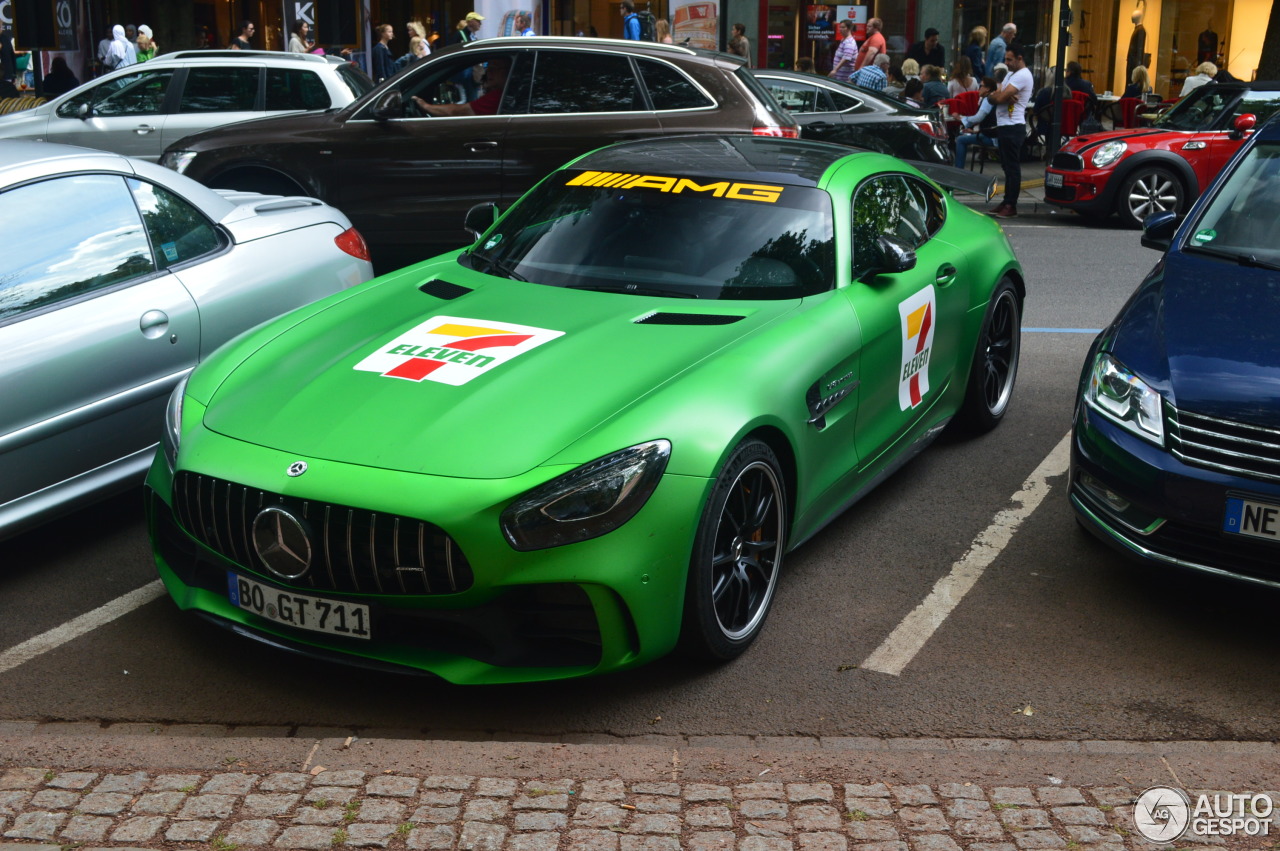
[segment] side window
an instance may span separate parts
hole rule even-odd
[[[1257,126],[1261,126],[1270,116],[1280,108],[1280,98],[1273,92],[1251,92],[1241,99],[1233,109],[1231,118],[1227,125],[1226,129],[1231,130],[1230,122],[1240,115],[1248,113],[1253,114],[1257,117]]]
[[[819,111],[821,107],[815,106],[817,90],[812,86],[796,82],[769,79],[766,83],[767,88],[770,93],[783,107],[792,112],[807,113]]]
[[[0,320],[109,287],[154,272],[155,268],[141,218],[123,178],[116,175],[85,174],[56,178],[0,192],[0,232],[30,234],[29,238],[10,240],[5,249],[4,273],[0,275]]]
[[[257,100],[260,69],[255,67],[217,68],[201,67],[189,69],[178,109],[179,113],[198,113],[254,110]]]
[[[861,99],[848,93],[828,90],[830,95],[835,111],[841,112],[850,111],[857,113],[866,113],[875,111],[870,107]]]
[[[324,84],[316,73],[307,70],[267,68],[265,109],[269,111],[280,110],[321,110],[331,107],[331,100]]]
[[[647,59],[636,59],[641,75],[655,110],[669,110],[702,108],[714,106],[714,102],[691,81],[676,69],[664,63]]]
[[[526,57],[518,53],[491,53],[467,52],[454,58],[449,62],[434,62],[425,67],[419,66],[396,78],[398,82],[393,86],[400,90],[405,103],[410,104],[412,97],[419,97],[430,104],[452,104],[468,102],[468,89],[483,97],[482,83],[489,62],[502,57],[512,63],[506,83],[502,90],[499,114],[510,114],[521,111],[520,105],[527,97]],[[420,117],[410,105],[405,112],[407,117]],[[371,106],[362,112],[362,117],[371,117]]]
[[[78,118],[81,105],[91,105],[94,114],[106,117],[114,116],[158,114],[163,111],[167,89],[174,73],[173,69],[151,71],[146,70],[116,78],[91,88],[68,100],[60,106],[57,113],[59,117]]]
[[[196,209],[164,188],[129,178],[127,182],[139,210],[154,250],[156,263],[160,269],[166,269],[218,249],[223,244],[218,232]]]
[[[908,184],[908,179],[898,175],[881,175],[866,181],[855,193],[853,204],[853,264],[855,277],[873,266],[880,255],[875,243],[883,235],[896,237],[915,249],[929,238],[927,211],[921,204],[921,199]]]
[[[537,56],[531,93],[529,113],[538,114],[588,113],[642,111],[646,106],[627,56],[552,50],[541,50]]]
[[[945,221],[946,211],[946,206],[941,194],[936,188],[917,179],[909,177],[904,178],[915,200],[915,205],[921,211],[925,229],[926,239],[935,235]]]

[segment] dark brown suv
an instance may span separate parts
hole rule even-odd
[[[186,137],[168,148],[160,162],[211,187],[315,196],[343,210],[367,239],[380,272],[471,242],[461,225],[468,207],[486,200],[507,206],[547,174],[577,156],[604,145],[628,139],[693,132],[733,133],[797,137],[798,126],[737,57],[679,46],[601,39],[540,37],[490,39],[444,50],[400,73],[348,107],[324,113],[247,122]],[[468,102],[476,96],[486,65],[497,60],[511,63],[496,113],[432,117],[421,107]]]

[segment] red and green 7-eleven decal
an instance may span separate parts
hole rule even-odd
[[[356,370],[378,373],[383,376],[417,382],[426,380],[458,386],[544,343],[561,336],[565,332],[485,320],[436,316],[396,337],[354,365]]]
[[[936,304],[934,290],[931,284],[899,304],[902,338],[902,361],[899,379],[899,395],[900,409],[905,411],[920,405],[929,390],[928,368],[934,336],[934,322],[936,314]]]

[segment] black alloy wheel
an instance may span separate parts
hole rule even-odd
[[[964,400],[956,419],[967,432],[978,434],[991,430],[1001,421],[1009,406],[1016,380],[1020,354],[1021,303],[1015,285],[1006,277],[997,286],[991,298],[974,356]]]

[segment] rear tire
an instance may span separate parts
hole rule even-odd
[[[964,400],[955,420],[963,431],[975,435],[989,431],[999,424],[1007,410],[1015,385],[1020,353],[1021,302],[1013,282],[1006,276],[995,288],[985,316],[973,358]]]
[[[699,524],[689,568],[680,647],[688,656],[707,661],[727,662],[744,652],[760,633],[772,603],[785,552],[788,527],[785,484],[777,458],[768,445],[755,439],[741,444],[730,457],[715,484]]]

